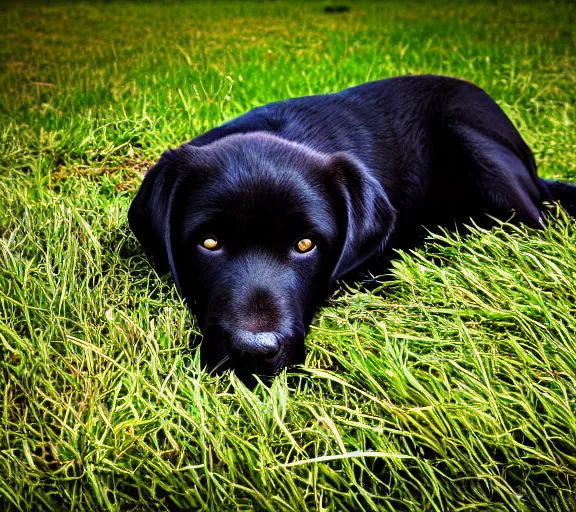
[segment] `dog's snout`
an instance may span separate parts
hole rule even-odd
[[[256,288],[250,295],[243,308],[244,316],[239,324],[246,330],[253,333],[272,334],[277,328],[278,323],[281,316],[278,306],[278,301],[270,290],[260,288]]]
[[[273,357],[280,351],[281,346],[278,334],[274,332],[259,332],[241,331],[232,337],[231,344],[231,350],[235,352],[244,353],[256,356]]]

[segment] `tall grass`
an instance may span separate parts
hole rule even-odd
[[[199,331],[167,276],[158,276],[150,267],[125,223],[126,208],[140,181],[140,173],[164,150],[256,105],[294,95],[332,91],[367,80],[405,73],[434,72],[464,77],[486,88],[506,110],[534,149],[542,176],[576,178],[574,117],[575,9],[571,3],[449,3],[351,2],[349,14],[324,15],[319,2],[118,2],[10,4],[0,16],[5,43],[0,49],[0,506],[7,510],[69,509],[308,510],[576,510],[576,223],[553,208],[549,230],[537,231],[505,225],[491,231],[477,230],[465,240],[448,233],[435,233],[421,250],[399,254],[390,275],[376,290],[343,289],[317,317],[308,340],[306,365],[249,391],[230,373],[217,377],[202,371],[194,345]]]

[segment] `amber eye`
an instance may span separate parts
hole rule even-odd
[[[218,240],[214,238],[207,238],[203,240],[202,245],[205,248],[209,250],[216,250],[218,249],[220,245]]]
[[[306,238],[302,238],[304,239],[299,240],[297,244],[297,250],[302,253],[308,252],[309,251],[314,248],[314,244],[311,239]]]

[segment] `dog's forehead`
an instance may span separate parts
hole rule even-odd
[[[270,230],[281,231],[285,228],[311,229],[327,236],[333,236],[335,231],[333,205],[322,182],[322,167],[324,160],[322,156],[294,144],[278,141],[273,137],[258,135],[231,136],[229,140],[212,144],[205,148],[195,148],[186,155],[185,164],[190,170],[190,179],[183,182],[180,197],[184,211],[187,232],[217,219],[234,230]]]
[[[334,216],[329,202],[323,194],[302,175],[300,176],[293,172],[261,173],[249,171],[241,172],[236,168],[232,173],[225,169],[203,186],[191,188],[185,196],[187,218],[207,222],[217,219],[221,222],[226,222],[237,230],[281,230],[293,228],[331,231]]]

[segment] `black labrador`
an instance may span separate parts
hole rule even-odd
[[[286,366],[304,360],[304,336],[316,310],[327,297],[333,283],[359,268],[374,269],[389,257],[390,248],[414,247],[430,227],[463,225],[472,219],[478,224],[488,225],[493,217],[543,227],[542,202],[558,199],[571,214],[576,213],[576,186],[539,179],[531,151],[508,118],[486,92],[469,82],[449,77],[424,75],[398,77],[359,85],[337,93],[289,99],[257,108],[165,153],[148,172],[128,214],[130,227],[160,272],[171,271],[177,287],[195,313],[204,336],[201,346],[201,360],[211,368],[232,367],[242,378],[252,374],[273,375]]]

